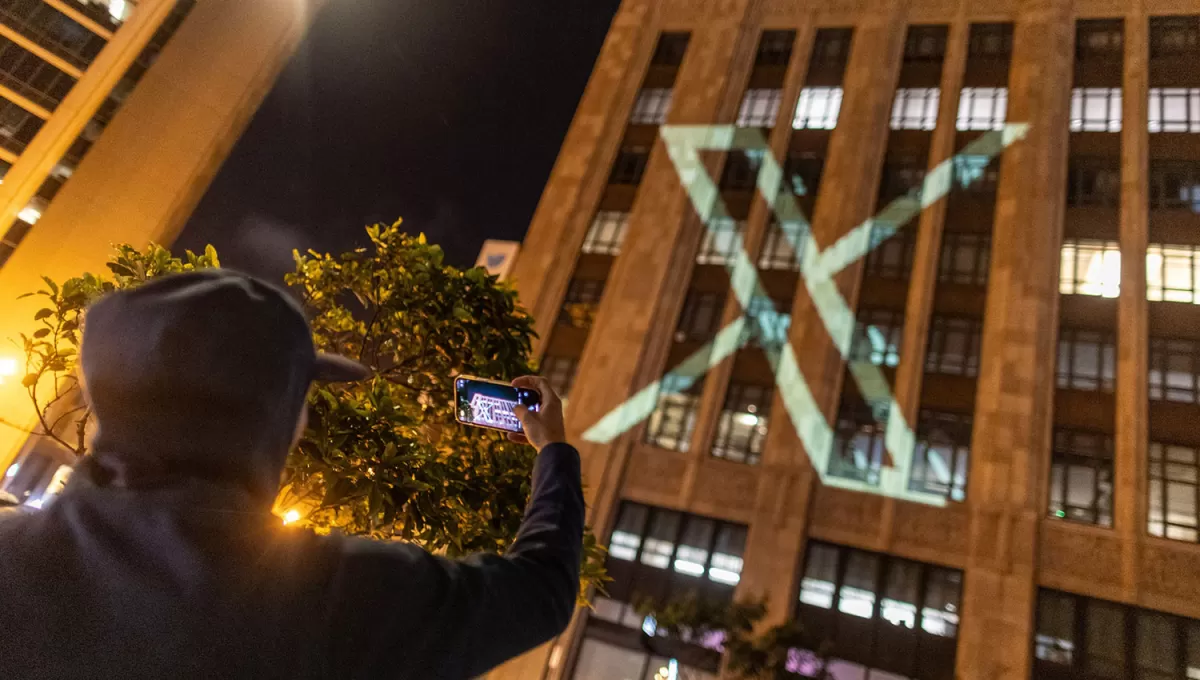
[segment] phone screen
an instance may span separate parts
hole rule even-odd
[[[522,425],[512,410],[518,405],[523,405],[535,411],[539,408],[540,395],[536,391],[468,377],[460,377],[455,380],[456,420],[465,424],[517,433],[523,432]]]

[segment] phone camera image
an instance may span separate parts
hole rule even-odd
[[[516,406],[521,405],[536,411],[541,397],[536,391],[517,388],[506,384],[478,379],[460,378],[455,381],[456,405],[456,414],[459,421],[465,424],[517,433],[523,432],[522,426],[514,411]]]

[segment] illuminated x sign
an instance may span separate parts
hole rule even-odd
[[[701,161],[700,150],[753,152],[761,158],[756,186],[773,210],[779,227],[793,251],[800,254],[800,275],[819,315],[878,423],[886,423],[885,445],[893,464],[881,468],[878,485],[825,474],[833,443],[833,431],[818,406],[788,340],[791,316],[776,311],[760,282],[756,266],[747,253],[740,232],[733,233],[734,254],[726,263],[734,296],[746,313],[720,331],[715,338],[683,361],[665,377],[642,389],[583,433],[587,441],[607,444],[648,417],[655,410],[660,394],[685,392],[704,374],[745,345],[751,337],[746,324],[752,324],[772,368],[782,401],[823,484],[938,506],[947,503],[943,496],[907,488],[915,441],[913,430],[905,420],[880,367],[870,362],[851,359],[850,348],[857,341],[855,315],[834,282],[834,276],[870,252],[928,206],[945,196],[955,183],[965,187],[980,178],[989,162],[1029,131],[1026,124],[1006,124],[999,130],[988,132],[927,174],[920,190],[894,200],[877,215],[860,224],[827,249],[821,251],[794,196],[807,190],[797,178],[790,190],[783,190],[783,173],[759,130],[729,126],[665,126],[660,129],[671,159],[697,213],[711,234],[724,230],[729,215],[718,188]]]

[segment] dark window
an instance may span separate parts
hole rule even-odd
[[[665,66],[677,66],[681,64],[689,43],[690,33],[665,33],[660,36],[652,61],[652,65]]]
[[[616,256],[619,252],[626,234],[630,215],[626,212],[620,211],[600,211],[596,215],[585,238],[582,248],[582,252]]]
[[[1013,27],[1011,23],[990,23],[986,24],[972,24],[970,29],[969,46],[969,58],[1007,58],[1011,56],[1013,40]]]
[[[817,30],[814,40],[814,44],[811,59],[813,65],[820,66],[838,65],[844,66],[849,58],[853,29],[849,28],[823,28]]]
[[[768,386],[735,383],[730,385],[727,391],[724,404],[718,420],[716,436],[711,448],[711,456],[755,465],[760,462],[764,442],[768,427],[772,393],[772,388]]]
[[[1073,328],[1061,328],[1059,333],[1057,367],[1057,388],[1064,389],[1112,392],[1114,389],[1116,352],[1114,335],[1110,332],[1086,330]]]
[[[689,381],[674,374],[669,374],[660,381],[660,389],[655,410],[650,415],[646,432],[646,442],[660,448],[684,452],[689,450],[696,419],[703,382],[697,380],[688,385]]]
[[[704,228],[702,239],[697,255],[696,262],[703,265],[725,265],[731,263],[738,250],[744,247],[742,240],[745,222],[728,218],[713,218]]]
[[[39,105],[49,110],[53,110],[75,83],[74,79],[8,39],[0,36],[0,82]]]
[[[827,472],[832,476],[859,481],[871,485],[878,485],[880,481],[880,470],[885,457],[885,435],[887,418],[885,413],[877,420],[874,413],[858,398],[844,398],[837,416],[833,445]]]
[[[743,99],[736,122],[737,127],[773,128],[781,105],[782,90],[773,88],[755,88],[747,90]]]
[[[919,413],[912,471],[909,488],[914,491],[945,496],[953,501],[961,502],[965,500],[972,434],[972,417],[968,414],[953,413],[930,410],[923,410]]]
[[[558,319],[559,325],[569,326],[579,328],[590,328],[594,320],[596,311],[605,287],[605,281],[601,280],[581,279],[573,279],[570,283]]]
[[[1113,678],[1123,680],[1192,680],[1200,669],[1200,621],[1042,588],[1038,597],[1033,680],[1049,680],[1063,678]]]
[[[880,206],[885,206],[892,201],[903,196],[920,197],[926,172],[926,168],[915,159],[911,158],[904,158],[887,162],[883,167],[878,201]]]
[[[634,124],[661,125],[666,123],[672,101],[673,93],[673,88],[647,88],[640,91],[631,114],[630,122]]]
[[[0,16],[6,25],[16,29],[31,40],[79,69],[85,69],[105,45],[106,41],[70,18],[54,9],[42,0],[8,0],[0,5]]]
[[[819,187],[823,171],[824,158],[811,153],[796,153],[788,155],[784,165],[784,172],[788,186],[797,196],[815,196]]]
[[[1200,16],[1163,16],[1165,17],[1150,17],[1150,57],[1181,56],[1191,56],[1200,51]]]
[[[1149,399],[1154,400],[1188,403],[1200,403],[1200,393],[1197,389],[1197,378],[1200,373],[1200,343],[1192,340],[1157,338],[1151,337],[1149,352]]]
[[[753,295],[744,313],[745,323],[741,340],[742,344],[765,348],[780,348],[787,340],[791,318],[785,302],[773,299],[765,295]]]
[[[753,190],[756,186],[763,156],[761,151],[732,151],[728,156],[725,163],[719,188],[725,190],[746,191]]]
[[[832,656],[841,665],[847,663],[864,667],[845,677],[891,678],[897,675],[925,680],[951,680],[954,676],[955,647],[959,620],[963,574],[957,570],[810,540],[807,549],[796,617],[809,629],[827,632],[833,643]],[[887,674],[867,674],[866,668],[879,669]]]
[[[639,184],[644,174],[649,158],[649,150],[641,147],[621,149],[614,163],[609,183],[620,185],[635,185]]]
[[[759,268],[769,270],[782,270],[799,271],[802,253],[809,236],[807,223],[799,221],[788,221],[781,224],[773,217],[766,235],[759,259]]]
[[[756,57],[755,64],[759,66],[785,66],[789,63],[796,36],[796,32],[792,30],[776,30],[774,31],[764,31],[760,40]]]
[[[1076,58],[1080,60],[1101,59],[1119,59],[1123,57],[1123,24],[1121,19],[1101,19],[1097,20],[1078,20],[1076,26],[1077,31],[1076,44]]]
[[[1190,542],[1200,541],[1200,452],[1194,447],[1152,441],[1149,445],[1149,481],[1148,498],[1149,502],[1148,531],[1151,535]]]
[[[1074,132],[1120,132],[1122,125],[1122,88],[1090,87],[1083,88],[1077,87],[1072,89],[1070,108],[1069,131]]]
[[[1120,168],[1115,164],[1098,159],[1073,159],[1068,169],[1067,204],[1071,207],[1095,206],[1117,208],[1120,202],[1121,186]]]
[[[44,122],[42,119],[30,113],[18,105],[0,98],[0,146],[18,155],[23,152],[26,147],[41,128]]]
[[[933,373],[974,377],[978,375],[982,330],[982,323],[979,319],[963,317],[935,316],[931,320],[925,369],[927,373]]]
[[[596,598],[594,616],[634,628],[641,627],[642,618],[636,615],[631,604],[641,597],[663,601],[693,593],[709,601],[720,603],[731,602],[734,588],[740,580],[747,530],[745,526],[625,501],[621,506],[609,543],[607,567],[611,581],[606,586],[607,594]]]
[[[1049,517],[1112,527],[1113,442],[1111,436],[1102,433],[1056,428],[1054,432],[1051,468]]]
[[[1149,188],[1150,192],[1150,207],[1157,209],[1183,209],[1200,214],[1200,163],[1185,161],[1167,161],[1151,159],[1150,166]]]
[[[879,366],[894,367],[898,365],[900,357],[899,353],[904,329],[904,311],[880,308],[863,308],[858,311],[856,321],[856,332],[852,342],[849,360],[859,362],[863,362]]]
[[[930,25],[928,26],[910,26],[907,33],[905,47],[904,58],[905,62],[941,61],[945,55],[947,32],[947,27],[943,25]]]
[[[946,232],[943,236],[937,282],[977,286],[987,286],[990,262],[990,250],[991,240],[989,235],[985,234]]]
[[[675,342],[694,341],[706,341],[714,335],[723,310],[725,295],[720,293],[693,291],[689,291],[685,299],[678,323],[676,327]]]
[[[543,359],[540,372],[550,383],[556,394],[565,399],[569,396],[578,368],[578,360],[572,357],[560,356],[548,356]]]
[[[983,197],[993,197],[997,189],[999,176],[998,165],[985,156],[962,154],[958,154],[953,159],[953,177],[951,185],[951,196],[958,195],[969,195]]]
[[[914,244],[913,228],[901,228],[887,238],[883,238],[885,231],[873,229],[871,235],[871,248],[865,259],[865,276],[887,279],[907,279],[911,274]]]

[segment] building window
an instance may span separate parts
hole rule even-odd
[[[972,433],[972,417],[968,414],[953,413],[930,410],[923,410],[919,413],[912,472],[909,487],[913,491],[944,496],[959,503],[965,500]]]
[[[689,291],[685,299],[674,337],[676,342],[694,341],[701,342],[708,340],[714,335],[723,310],[725,295],[711,292]]]
[[[1150,206],[1155,209],[1183,209],[1200,214],[1200,164],[1186,161],[1170,161],[1152,160],[1150,166]]]
[[[1153,301],[1169,301],[1189,303],[1200,303],[1200,292],[1197,285],[1197,280],[1200,276],[1200,254],[1196,245],[1172,245],[1150,244],[1147,249],[1147,299]]]
[[[1081,20],[1077,22],[1076,53],[1076,58],[1080,60],[1099,59],[1121,59],[1123,55],[1123,25],[1121,20],[1102,19],[1100,20]]]
[[[972,24],[970,29],[969,48],[969,59],[979,58],[984,59],[1009,58],[1012,52],[1013,32],[1012,23],[990,23],[988,24]]]
[[[1089,88],[1072,88],[1069,129],[1073,132],[1120,132],[1122,123],[1122,88],[1087,87]]]
[[[597,637],[584,638],[571,680],[609,680],[613,678],[631,678],[651,680],[673,677],[689,680],[719,680],[717,675],[700,669],[682,664],[676,659],[651,653],[639,646],[635,648],[617,645]]]
[[[819,187],[823,172],[824,160],[821,156],[811,153],[790,153],[786,159],[784,167],[785,178],[793,192],[798,196],[815,196]]]
[[[642,147],[631,147],[621,149],[614,163],[609,183],[617,185],[635,185],[639,184],[644,174],[649,158],[649,150]]]
[[[1007,88],[999,87],[966,87],[961,90],[956,125],[959,131],[978,130],[999,130],[1003,128],[1006,121],[1008,92]]]
[[[1188,340],[1157,338],[1151,337],[1149,351],[1149,399],[1153,400],[1186,403],[1200,403],[1200,393],[1197,389],[1197,378],[1200,374],[1200,342]]]
[[[0,98],[0,145],[15,154],[20,154],[41,128],[44,121],[16,104]]]
[[[756,187],[763,157],[763,151],[733,151],[728,154],[724,166],[720,183],[720,189],[727,191],[750,191]]]
[[[1120,292],[1120,251],[1118,242],[1078,239],[1065,239],[1062,248],[1060,270],[1060,293],[1117,298]]]
[[[853,33],[853,29],[847,28],[823,28],[816,31],[811,59],[814,65],[824,66],[833,65],[843,65],[848,62]]]
[[[929,61],[940,62],[945,55],[947,32],[946,26],[940,25],[933,25],[919,26],[915,25],[909,27],[906,38],[904,58],[905,62],[916,62]]]
[[[79,69],[85,70],[107,42],[102,38],[45,3],[9,2],[0,11],[6,25],[10,26]]]
[[[724,265],[730,263],[741,243],[741,235],[745,225],[745,221],[737,221],[730,218],[713,218],[705,228],[702,242],[696,258],[697,264],[706,265]]]
[[[1153,133],[1166,132],[1200,132],[1200,88],[1149,88],[1149,131]]]
[[[844,398],[838,412],[833,441],[833,447],[829,460],[827,472],[831,476],[853,480],[876,486],[880,483],[880,470],[885,458],[885,436],[887,419],[885,415],[877,421],[874,413],[858,398]]]
[[[978,376],[982,329],[982,323],[978,319],[962,317],[934,316],[931,321],[925,371],[929,373],[974,377]]]
[[[759,259],[759,268],[767,270],[779,270],[800,271],[800,258],[809,235],[806,223],[798,221],[787,221],[780,223],[773,218],[765,237],[764,244]]]
[[[990,236],[986,234],[948,232],[943,235],[937,282],[944,283],[978,286],[987,286],[990,262]]]
[[[953,157],[953,177],[950,189],[952,196],[969,195],[994,198],[999,178],[998,164],[992,162],[988,157],[970,154],[960,154]]]
[[[836,127],[842,101],[843,91],[841,87],[806,87],[801,90],[793,123],[793,129],[818,129],[831,130]]]
[[[62,101],[75,82],[73,78],[7,38],[0,37],[0,83],[28,98],[37,104],[51,111]]]
[[[883,206],[900,197],[908,196],[919,200],[921,193],[926,172],[926,168],[912,157],[899,159],[886,163],[882,170],[880,193],[878,200],[879,205]]]
[[[560,312],[558,321],[559,325],[589,329],[594,321],[596,311],[602,296],[606,282],[602,280],[584,279],[573,279],[570,283]]]
[[[685,32],[665,33],[660,36],[655,52],[652,58],[652,65],[661,66],[677,66],[681,64],[689,43],[690,34]]]
[[[724,405],[718,420],[716,436],[711,448],[711,455],[735,462],[754,464],[759,464],[768,427],[772,393],[772,387],[738,383],[730,384],[726,394]]]
[[[791,320],[785,302],[773,299],[765,295],[756,295],[751,298],[744,314],[745,324],[740,341],[742,345],[764,348],[779,348],[787,341]]]
[[[578,359],[564,356],[547,356],[542,361],[540,374],[548,380],[557,395],[564,399],[569,396],[578,368]]]
[[[619,253],[627,231],[630,216],[628,212],[618,211],[600,211],[596,215],[585,238],[582,248],[584,253],[616,256]]]
[[[755,62],[756,66],[788,66],[796,36],[796,32],[792,30],[777,30],[775,31],[764,31],[760,40]]]
[[[622,504],[609,542],[607,566],[611,582],[605,586],[608,594],[597,596],[593,616],[633,628],[641,628],[642,621],[631,605],[637,597],[648,597],[663,601],[693,593],[709,601],[730,602],[741,575],[747,530],[745,526],[626,501]]]
[[[673,374],[669,374],[662,379],[655,410],[650,415],[646,432],[646,442],[657,447],[670,450],[685,452],[689,450],[696,419],[703,382],[699,379],[684,389],[685,380]]]
[[[863,308],[858,311],[856,318],[856,331],[850,350],[850,361],[863,362],[879,366],[894,367],[898,365],[900,357],[899,353],[904,329],[904,311],[879,308]]]
[[[636,124],[662,125],[666,123],[672,100],[673,88],[647,88],[640,91],[632,112],[630,122]]]
[[[1063,519],[1108,527],[1112,527],[1112,501],[1113,445],[1111,436],[1102,433],[1056,428],[1054,432],[1051,466],[1049,517]]]
[[[742,102],[736,124],[739,127],[770,128],[774,127],[781,103],[782,90],[773,88],[755,88],[747,90]]]
[[[1149,503],[1148,532],[1154,536],[1192,542],[1200,541],[1200,451],[1194,447],[1157,442],[1150,442],[1149,447]]]
[[[953,678],[963,579],[962,571],[810,540],[807,548],[797,613],[807,629],[826,632],[833,643],[830,678]]]
[[[865,276],[887,279],[907,279],[911,273],[913,257],[913,228],[901,228],[881,242],[879,241],[884,232],[872,228],[871,239],[872,247],[865,259]]]
[[[1114,208],[1119,206],[1121,191],[1120,168],[1103,159],[1080,159],[1071,163],[1068,169],[1067,204],[1070,207],[1105,207]]]
[[[1200,676],[1200,622],[1162,613],[1056,591],[1041,589],[1038,596],[1033,680],[1047,680],[1051,678],[1136,678],[1140,680],[1193,680]]]
[[[902,87],[897,89],[894,100],[891,121],[891,129],[896,130],[904,129],[913,130],[932,130],[936,127],[940,94],[939,88],[908,88]]]
[[[1116,351],[1113,333],[1070,328],[1061,328],[1059,333],[1056,384],[1059,389],[1112,392],[1114,390]]]
[[[1176,56],[1192,56],[1200,50],[1200,16],[1163,16],[1150,18],[1150,53],[1152,58]]]

